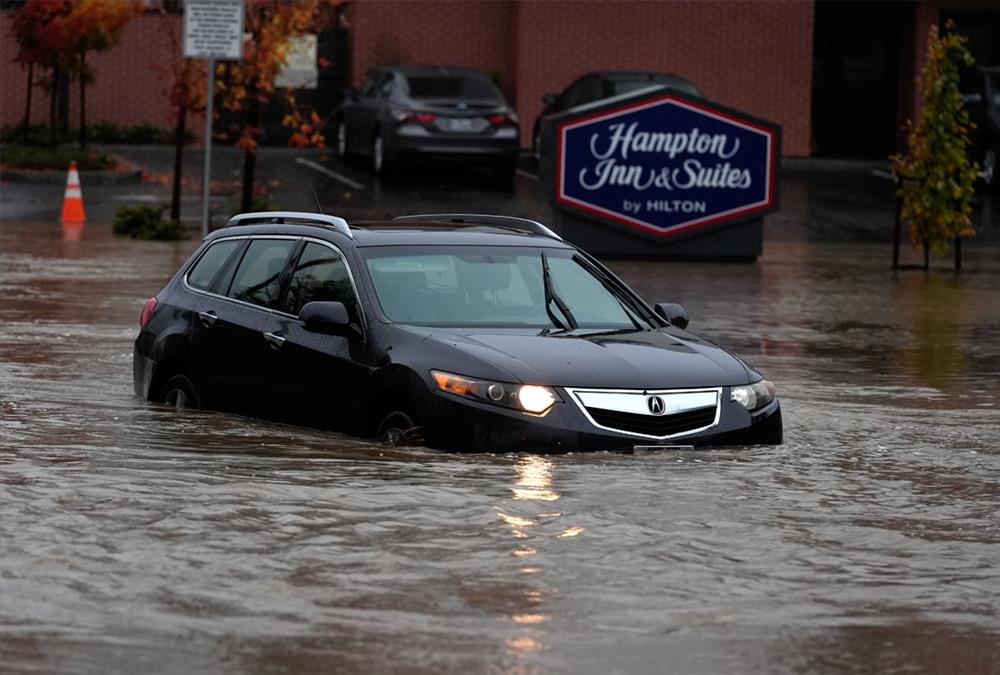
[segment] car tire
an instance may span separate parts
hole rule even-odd
[[[338,123],[336,129],[337,155],[340,159],[345,160],[348,158],[349,154],[347,142],[347,129],[345,121],[342,118]]]
[[[200,398],[191,380],[184,375],[178,374],[169,378],[165,383],[160,392],[159,401],[178,410],[191,409],[201,409],[201,403]]]
[[[387,175],[389,167],[386,159],[384,139],[380,131],[376,131],[372,141],[371,156],[371,163],[372,173],[376,175]]]
[[[400,410],[396,410],[387,414],[379,425],[375,436],[380,442],[391,445],[418,445],[423,443],[422,429],[415,420],[414,416],[407,412]]]
[[[518,165],[516,158],[515,160],[507,161],[501,163],[496,167],[495,172],[498,182],[504,185],[508,185],[513,183]]]
[[[994,146],[987,149],[983,156],[982,165],[982,180],[984,187],[988,190],[992,190],[997,188],[997,165],[998,155],[997,148]]]

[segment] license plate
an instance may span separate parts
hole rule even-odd
[[[639,445],[633,446],[632,450],[633,454],[640,454],[650,452],[677,451],[686,451],[695,449],[693,445],[687,445],[676,444],[672,445]]]
[[[474,130],[474,120],[471,118],[449,118],[447,121],[447,130],[453,132],[470,132]]]

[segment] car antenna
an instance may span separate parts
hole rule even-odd
[[[317,208],[318,214],[325,215],[322,208],[315,188],[313,187],[312,192]]]

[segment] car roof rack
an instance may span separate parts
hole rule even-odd
[[[346,220],[337,216],[304,212],[286,211],[267,211],[263,212],[253,212],[238,214],[231,217],[227,223],[226,227],[257,222],[284,223],[291,221],[306,224],[316,225],[330,228],[353,239],[353,234]]]
[[[436,221],[443,222],[493,225],[530,232],[561,241],[561,237],[549,228],[537,221],[516,217],[499,215],[452,213],[440,213],[436,214],[423,214],[399,216],[395,217],[393,221]]]

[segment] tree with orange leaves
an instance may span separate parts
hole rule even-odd
[[[118,43],[124,24],[143,8],[139,0],[29,0],[12,19],[12,31],[19,46],[17,61],[29,67],[27,119],[30,115],[30,94],[33,83],[34,64],[49,69],[49,76],[45,84],[50,87],[50,142],[55,143],[56,96],[60,78],[68,75],[78,78],[80,83],[80,132],[81,146],[86,142],[85,130],[86,84],[93,80],[93,75],[86,63],[87,52],[105,50]]]
[[[245,42],[242,60],[225,62],[216,66],[220,77],[216,81],[216,90],[223,96],[222,107],[236,114],[237,138],[235,145],[244,151],[243,179],[241,209],[248,212],[252,207],[257,153],[261,132],[261,109],[276,95],[275,78],[284,65],[290,49],[290,38],[314,31],[319,32],[325,23],[334,17],[333,9],[340,0],[246,0],[245,31],[251,37]],[[291,109],[282,122],[294,128],[289,143],[301,146],[310,145],[323,146],[324,139],[320,130],[322,121],[315,112],[304,112],[299,109],[290,90],[285,90],[282,96]]]

